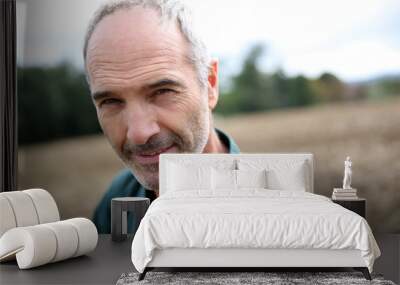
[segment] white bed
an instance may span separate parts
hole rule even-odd
[[[366,278],[370,278],[374,261],[380,254],[379,248],[365,219],[319,195],[313,194],[313,154],[237,154],[233,155],[221,154],[165,154],[160,157],[160,197],[153,202],[142,221],[132,243],[132,262],[143,278],[146,271],[156,267],[235,267],[241,270],[245,267],[351,267],[361,269]]]

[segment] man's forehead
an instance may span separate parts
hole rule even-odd
[[[101,89],[118,89],[126,87],[130,89],[142,89],[146,86],[150,86],[155,82],[166,79],[171,80],[178,81],[183,79],[188,80],[188,70],[193,68],[185,56],[170,49],[150,49],[137,52],[114,55],[108,55],[109,51],[99,52],[93,57],[88,58],[88,69],[92,92]]]
[[[104,18],[99,24],[92,36],[89,42],[86,61],[86,66],[90,80],[92,92],[96,89],[103,89],[106,85],[108,89],[112,85],[126,85],[127,81],[134,81],[131,79],[138,79],[145,81],[150,78],[158,75],[163,76],[167,73],[173,73],[173,70],[179,70],[190,63],[189,52],[189,46],[179,29],[177,25],[160,24],[158,13],[148,9],[136,11],[135,9],[118,11]]]
[[[140,8],[137,7],[126,10],[119,10],[107,16],[99,22],[90,39],[88,45],[88,57],[93,56],[98,56],[98,53],[108,55],[120,56],[133,55],[143,53],[143,56],[151,52],[167,53],[176,52],[184,54],[188,51],[188,44],[180,31],[177,23],[169,22],[160,23],[159,13],[153,10]]]
[[[91,91],[94,92],[100,90],[104,90],[111,91],[117,93],[122,92],[126,90],[130,90],[143,91],[154,88],[161,87],[157,84],[161,82],[166,83],[171,83],[175,82],[179,83],[183,86],[186,86],[185,82],[188,79],[184,75],[173,70],[164,70],[166,71],[157,72],[157,71],[146,74],[141,74],[136,77],[134,76],[117,78],[114,76],[110,76],[110,80],[104,77],[100,80],[98,80],[94,86]]]
[[[139,92],[144,92],[160,88],[172,87],[182,89],[186,89],[187,86],[181,78],[170,75],[164,75],[166,76],[161,76],[150,78],[146,81],[139,81],[132,85],[125,86],[118,84],[112,84],[102,88],[101,89],[102,85],[98,86],[99,87],[92,91],[92,99],[96,101],[112,96],[117,95],[121,95],[126,91],[131,92],[129,91],[135,90]]]
[[[173,45],[160,44],[154,45],[150,43],[143,42],[140,44],[131,44],[128,46],[113,46],[106,43],[104,44],[101,43],[93,45],[93,49],[88,53],[87,64],[90,65],[98,65],[102,66],[106,64],[112,64],[129,66],[134,67],[142,65],[144,63],[161,62],[174,64],[178,64],[185,60],[189,59],[188,55],[184,51]]]

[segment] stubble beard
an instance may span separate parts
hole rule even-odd
[[[147,189],[158,192],[159,188],[159,163],[142,165],[134,161],[132,158],[135,154],[146,151],[151,152],[151,151],[167,147],[173,144],[178,148],[177,153],[202,153],[208,141],[210,129],[211,119],[207,105],[201,109],[192,113],[188,120],[188,125],[185,129],[189,129],[191,133],[179,134],[172,133],[172,132],[154,135],[146,144],[140,145],[136,145],[126,142],[123,146],[122,152],[117,150],[117,149],[111,142],[111,144],[123,162],[131,171],[140,184]],[[204,106],[204,101],[202,105]]]

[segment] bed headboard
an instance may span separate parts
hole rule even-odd
[[[175,154],[166,153],[168,154],[161,154],[159,164],[159,194],[161,195],[166,192],[168,177],[167,173],[168,167],[168,163],[177,163],[192,166],[205,166],[203,165],[219,167],[223,166],[226,168],[237,169],[240,164],[245,165],[246,163],[258,162],[273,165],[282,164],[305,163],[305,182],[306,180],[305,191],[313,193],[314,184],[313,171],[314,165],[313,158],[313,154],[309,153],[276,153],[254,154],[248,154],[244,153],[238,154]]]

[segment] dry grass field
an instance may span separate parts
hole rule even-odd
[[[236,141],[243,152],[263,153],[282,152],[312,152],[315,156],[315,192],[330,197],[333,187],[341,187],[343,176],[343,162],[348,154],[353,159],[353,181],[352,186],[358,189],[359,196],[367,198],[367,218],[374,230],[380,232],[400,232],[400,98],[393,98],[382,101],[362,102],[339,104],[237,116],[228,118],[216,118],[216,125],[231,135]],[[40,187],[46,189],[52,193],[59,206],[62,218],[80,216],[91,217],[94,208],[116,172],[123,166],[103,136],[91,136],[20,148],[19,155],[19,189]]]

